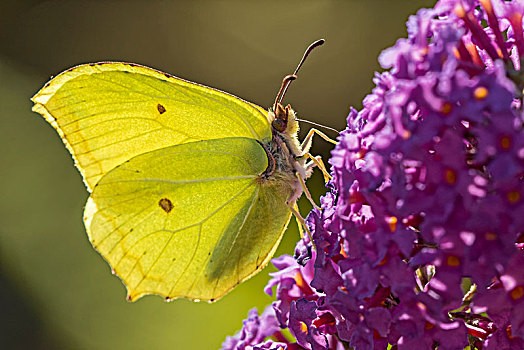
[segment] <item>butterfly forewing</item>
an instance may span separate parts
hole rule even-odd
[[[43,115],[57,130],[73,156],[89,190],[110,170],[127,160],[142,153],[178,144],[203,140],[227,137],[246,137],[260,140],[269,139],[272,135],[265,115],[260,108],[229,94],[180,79],[149,68],[133,64],[106,62],[75,67],[57,76],[33,97],[35,104],[33,110]]]

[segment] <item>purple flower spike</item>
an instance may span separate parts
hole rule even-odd
[[[260,317],[257,312],[256,308],[249,310],[248,318],[244,321],[244,325],[241,331],[234,336],[228,336],[222,345],[222,350],[236,350],[253,349],[251,346],[259,344],[266,338],[273,335],[280,330],[272,308],[268,307]],[[267,349],[272,349],[269,346]],[[266,349],[262,347],[261,349]]]
[[[524,70],[524,0],[440,0],[433,9],[422,9],[408,20],[408,36],[382,52],[378,60],[386,72],[374,74],[374,91],[363,100],[363,110],[350,109],[346,128],[341,134],[329,160],[333,177],[329,184],[330,192],[322,198],[321,209],[314,209],[306,219],[313,239],[304,238],[297,243],[294,259],[286,256],[272,260],[278,269],[266,288],[268,295],[276,285],[275,319],[280,327],[289,329],[295,339],[281,338],[278,331],[270,340],[249,336],[247,323],[240,339],[258,339],[266,348],[309,349],[354,349],[358,350],[393,349],[524,349]]]

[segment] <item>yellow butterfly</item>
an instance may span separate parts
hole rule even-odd
[[[223,92],[183,80],[162,72],[136,64],[105,62],[82,65],[69,69],[48,82],[33,98],[33,110],[41,114],[57,131],[70,152],[91,194],[85,207],[84,220],[89,240],[127,287],[128,300],[133,301],[147,294],[158,294],[168,299],[181,297],[197,300],[215,301],[266,266],[276,250],[293,212],[297,215],[296,202],[304,190],[310,199],[304,182],[317,164],[328,175],[319,157],[313,157],[308,153],[314,131],[328,139],[324,134],[312,129],[302,144],[297,140],[298,123],[293,110],[280,104],[287,88],[310,51],[324,41],[320,40],[310,46],[294,74],[285,78],[272,110],[267,110]]]

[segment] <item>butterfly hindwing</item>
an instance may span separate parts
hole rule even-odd
[[[138,155],[109,171],[95,187],[86,206],[85,215],[86,226],[91,243],[104,257],[127,286],[129,300],[135,300],[145,294],[158,294],[169,298],[184,297],[192,299],[209,300],[217,299],[266,265],[277,246],[290,217],[285,204],[289,191],[282,188],[279,183],[261,183],[258,176],[267,169],[268,159],[263,147],[254,139],[239,137],[194,142],[168,147]]]

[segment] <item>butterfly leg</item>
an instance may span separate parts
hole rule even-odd
[[[336,145],[337,143],[336,141],[330,138],[325,134],[317,129],[313,128],[311,128],[305,138],[300,147],[304,155],[309,152],[310,147],[311,149],[312,141],[312,137],[316,134],[318,135],[328,142],[332,143]]]
[[[286,205],[287,205],[294,216],[296,220],[300,236],[302,239],[304,236],[304,229],[308,234],[309,237],[310,233],[305,221],[305,220],[301,215],[299,211],[298,206],[296,202],[287,202]]]
[[[314,250],[316,251],[316,247],[313,241],[312,235],[307,225],[305,220],[300,213],[297,206],[296,202],[288,202],[286,203],[292,213],[295,217],[298,227],[301,238],[305,237],[304,236],[304,230],[305,230],[309,239],[312,244]]]
[[[307,198],[309,200],[313,207],[319,210],[321,209],[314,201],[305,183],[304,179],[300,173],[296,173],[296,177],[297,177],[299,181],[303,191]]]
[[[316,165],[322,172],[326,184],[332,178],[330,174],[328,172],[320,156],[314,156],[309,153],[307,153],[303,156],[311,159],[311,162],[306,164],[306,169],[309,169]]]
[[[337,142],[326,135],[322,132],[317,129],[313,128],[309,130],[307,135],[302,143],[300,147],[302,152],[301,156],[309,158],[313,162],[306,165],[307,169],[311,169],[315,164],[322,172],[326,183],[331,179],[331,177],[326,168],[320,156],[315,157],[309,153],[309,151],[312,145],[312,139],[315,134],[319,135],[321,137],[328,142],[335,144],[337,144]]]

